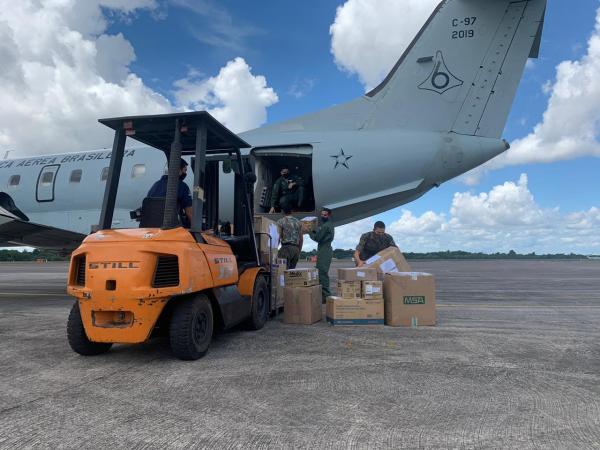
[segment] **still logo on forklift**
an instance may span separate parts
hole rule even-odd
[[[215,257],[214,260],[215,264],[224,264],[233,262],[231,257]]]
[[[125,261],[123,262],[91,262],[88,266],[90,270],[99,269],[137,269],[140,267],[138,262],[129,262]]]

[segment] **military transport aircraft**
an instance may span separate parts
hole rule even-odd
[[[257,177],[254,193],[255,211],[259,214],[268,214],[270,192],[283,164],[305,180],[306,189],[305,216],[321,207],[332,208],[337,226],[370,216],[417,199],[431,189],[484,163],[508,149],[509,145],[501,136],[527,60],[538,56],[547,0],[443,0],[438,6],[387,76],[379,86],[354,101],[280,123],[268,125],[239,135],[253,146],[248,156]],[[65,249],[73,249],[98,221],[111,151],[100,151],[0,160],[0,245],[25,245]],[[130,211],[138,208],[153,182],[163,174],[166,162],[163,155],[139,148],[129,148],[123,163],[122,196],[117,199],[113,226],[133,227]],[[220,217],[227,218],[227,204],[234,201],[225,195],[220,201]]]

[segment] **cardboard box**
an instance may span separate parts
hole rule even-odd
[[[365,299],[383,299],[383,282],[379,281],[362,281],[361,284],[361,297]]]
[[[385,324],[391,326],[435,326],[436,319],[435,280],[431,274],[411,272],[385,274],[384,287],[385,311]]]
[[[286,270],[284,277],[285,287],[304,287],[313,286],[319,284],[318,274],[318,270],[315,268],[305,268],[301,269],[297,268],[297,269]]]
[[[362,268],[350,268],[338,269],[338,280],[345,281],[377,281],[377,270],[374,268]]]
[[[305,234],[309,233],[314,230],[318,227],[318,218],[316,217],[306,217],[302,219],[301,220],[302,226],[302,230],[303,234]]]
[[[399,272],[411,272],[412,269],[400,251],[397,247],[390,247],[383,250],[366,261],[363,267],[374,268],[381,274]],[[382,281],[383,277],[380,275],[378,280]]]
[[[316,285],[309,287],[301,287],[293,288],[285,286],[284,291],[284,323],[289,324],[302,324],[309,325],[322,320],[322,294],[320,285]]]
[[[272,220],[264,216],[254,216],[254,231],[256,236],[257,245],[262,258],[266,254],[264,261],[268,260],[269,249],[271,249],[271,254],[274,255],[273,258],[277,258],[277,250],[279,242],[279,232],[276,223]]]
[[[361,293],[362,285],[360,281],[348,281],[338,280],[337,285],[337,295],[345,299],[354,299],[361,298]]]
[[[369,300],[363,299],[344,299],[340,297],[332,297],[327,297],[326,310],[326,317],[328,322],[333,325],[382,325],[384,322],[384,299],[373,299]]]
[[[280,307],[284,305],[284,298],[285,276],[286,264],[282,265],[273,265],[271,268],[271,274],[272,280],[271,293],[273,301],[272,302],[272,306],[276,308]]]

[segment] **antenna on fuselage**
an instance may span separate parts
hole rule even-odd
[[[7,160],[10,152],[12,152],[12,150],[7,150],[3,158],[1,159],[6,160]]]

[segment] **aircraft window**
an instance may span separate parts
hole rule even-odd
[[[12,187],[15,187],[19,185],[20,183],[20,175],[14,175],[10,177],[8,185]]]
[[[79,183],[81,180],[82,174],[82,170],[80,169],[76,169],[71,172],[69,183]]]
[[[101,176],[101,181],[103,182],[107,180],[108,176],[109,167],[105,167],[102,169]]]
[[[41,184],[45,186],[51,185],[54,179],[54,173],[52,172],[44,172],[41,179]]]
[[[136,178],[140,177],[144,175],[146,171],[146,166],[143,164],[137,164],[132,167],[131,178]]]

